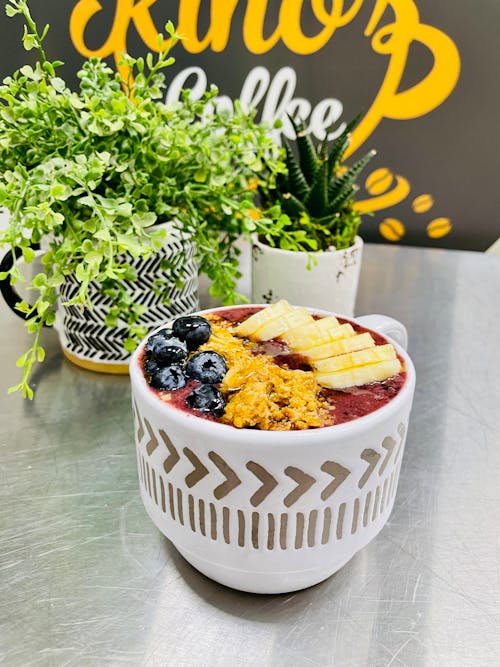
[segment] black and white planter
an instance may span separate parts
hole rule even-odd
[[[198,270],[195,254],[195,244],[170,221],[160,225],[168,231],[161,250],[146,259],[127,257],[127,263],[137,271],[138,280],[124,283],[134,303],[146,306],[145,312],[141,315],[138,323],[150,331],[177,317],[194,312],[199,309],[198,288]],[[96,281],[89,284],[89,294],[93,307],[89,309],[62,305],[77,295],[80,286],[75,277],[69,275],[59,289],[55,326],[58,333],[63,353],[72,362],[86,369],[108,373],[127,374],[130,355],[122,346],[128,335],[126,323],[120,320],[113,329],[106,326],[105,319],[113,304],[110,298],[101,294],[100,286]],[[165,273],[164,264],[165,259],[181,278],[182,285],[172,284],[167,293],[158,291],[156,282],[163,278]],[[16,314],[15,305],[21,299],[6,280],[1,285],[3,297]],[[43,248],[36,253],[43,255]]]
[[[198,292],[198,272],[195,257],[195,245],[176,229],[173,223],[166,222],[161,225],[167,229],[167,236],[161,252],[156,253],[147,259],[129,257],[128,264],[137,271],[138,279],[126,285],[133,302],[147,307],[139,320],[139,324],[144,326],[150,331],[175,318],[195,311],[199,307]],[[98,284],[91,283],[89,290],[94,309],[81,311],[77,306],[68,307],[58,306],[55,327],[58,331],[63,354],[76,364],[88,369],[113,373],[127,373],[130,354],[122,347],[127,335],[125,322],[120,322],[112,330],[105,325],[105,318],[112,304],[110,298],[102,295]],[[155,289],[156,282],[163,278],[165,271],[162,266],[166,259],[182,277],[182,286],[172,285],[166,294]],[[68,278],[59,290],[59,303],[64,303],[77,294],[79,286],[75,278]]]

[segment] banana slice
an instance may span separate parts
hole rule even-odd
[[[312,363],[317,361],[367,348],[376,346],[374,340],[369,333],[365,333],[343,338],[301,351],[302,354]],[[341,325],[344,326],[351,326],[349,325]]]
[[[235,328],[235,334],[256,340],[265,341],[279,337],[285,341],[291,350],[303,354],[315,369],[314,373],[317,383],[327,388],[340,389],[367,384],[388,379],[401,371],[401,364],[392,345],[376,345],[374,339],[368,332],[357,334],[350,324],[341,324],[333,315],[315,320],[305,308],[294,308],[284,299],[254,314]]]
[[[235,330],[236,335],[252,338],[259,328],[260,328],[274,319],[284,315],[293,311],[292,306],[285,300],[281,300],[255,313],[237,326]]]
[[[373,382],[385,380],[399,373],[402,367],[398,358],[387,361],[382,361],[364,366],[352,368],[335,372],[315,372],[315,376],[318,383],[324,387],[334,389],[343,389],[348,387],[365,385]]]
[[[304,325],[292,329],[283,334],[282,337],[291,349],[299,350],[321,344],[332,340],[329,335],[330,331],[339,328],[339,321],[333,316],[329,316],[315,321],[310,315],[310,321]],[[349,325],[345,325],[350,327],[353,336],[354,332]]]
[[[314,362],[315,369],[320,373],[326,373],[342,371],[355,367],[360,367],[382,361],[389,361],[396,358],[396,352],[394,348],[390,343],[386,345],[380,345],[348,353],[342,354]]]
[[[295,309],[280,316],[273,319],[257,329],[252,335],[252,337],[261,341],[266,341],[283,335],[289,330],[300,326],[306,324],[313,319],[309,312],[303,308],[295,308]]]

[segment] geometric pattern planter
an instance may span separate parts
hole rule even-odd
[[[147,308],[138,321],[150,331],[172,319],[192,312],[198,309],[198,271],[194,256],[195,252],[194,244],[169,231],[168,238],[164,245],[163,251],[146,259],[138,258],[129,258],[129,264],[136,270],[138,277],[136,281],[126,283],[128,292],[135,303],[145,305]],[[119,322],[112,330],[105,325],[105,319],[112,305],[111,298],[101,294],[98,283],[89,283],[89,293],[93,306],[92,310],[86,309],[82,310],[76,306],[58,306],[55,326],[58,331],[64,354],[73,362],[88,369],[114,373],[127,373],[130,354],[123,349],[123,342],[127,336],[125,324]],[[158,293],[155,288],[156,282],[164,276],[166,270],[161,266],[167,259],[174,271],[183,276],[184,284],[180,287],[172,285],[167,293]],[[78,292],[79,284],[74,277],[69,277],[59,289],[59,304],[63,303],[74,297]]]

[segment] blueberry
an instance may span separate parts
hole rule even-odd
[[[172,328],[163,328],[157,332],[157,335],[161,335],[165,338],[170,338],[174,335],[173,334]]]
[[[171,338],[173,334],[171,328],[165,328],[158,331],[152,336],[147,340],[145,348],[147,353],[153,350],[155,346],[161,338]]]
[[[225,405],[225,401],[223,395],[217,388],[210,384],[202,384],[194,389],[185,399],[187,406],[195,410],[215,416],[220,416],[224,413]]]
[[[157,362],[151,359],[146,358],[144,362],[144,372],[150,375],[154,374],[159,368]]]
[[[196,349],[201,345],[208,341],[211,334],[211,327],[209,322],[204,318],[200,316],[185,316],[175,320],[173,324],[173,334],[180,339],[185,341],[189,350],[191,351]]]
[[[146,356],[150,358],[155,356],[156,348],[163,346],[163,341],[166,337],[164,334],[164,332],[169,330],[161,330],[148,338],[146,342],[145,348]]]
[[[186,377],[182,367],[178,365],[173,365],[159,368],[151,375],[150,383],[153,388],[160,390],[176,390],[185,386],[186,382]]]
[[[186,371],[187,375],[194,379],[198,380],[204,383],[215,384],[221,382],[227,371],[227,366],[224,357],[213,351],[203,351],[193,355],[186,366]]]
[[[160,366],[164,366],[184,362],[187,357],[187,348],[186,343],[171,335],[171,333],[163,334],[169,330],[162,330],[149,338],[146,344],[145,349],[148,359],[154,361]]]

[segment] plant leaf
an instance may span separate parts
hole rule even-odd
[[[296,136],[296,140],[299,153],[300,165],[303,174],[309,186],[313,183],[318,167],[318,158],[315,147],[310,137],[302,123],[297,123],[289,114],[289,118],[293,126]]]
[[[303,201],[309,193],[310,189],[306,179],[303,173],[288,141],[284,140],[284,145],[286,153],[286,163],[288,171],[288,187],[295,197]]]
[[[23,257],[26,263],[28,263],[28,264],[32,262],[35,256],[35,254],[34,250],[30,247],[24,247],[22,250]]]
[[[287,215],[292,219],[298,219],[301,213],[307,213],[307,209],[305,205],[291,193],[285,193],[282,198],[281,202],[283,212]]]
[[[377,151],[371,150],[359,160],[341,176],[335,179],[331,184],[328,191],[328,195],[330,202],[328,209],[330,213],[333,209],[334,204],[338,197],[341,197],[343,192],[344,192],[354,184],[359,174],[369,161],[373,158]]]
[[[304,203],[306,204],[308,210],[312,217],[319,217],[324,215],[328,201],[328,184],[329,166],[327,160],[320,166],[310,190],[309,195]]]
[[[350,144],[350,135],[355,126],[358,124],[362,114],[358,113],[346,126],[343,132],[333,142],[328,153],[329,171],[329,180],[331,179],[335,171],[343,161],[343,156]]]

